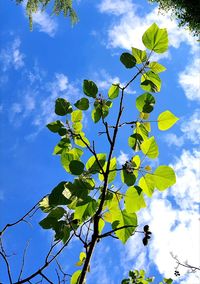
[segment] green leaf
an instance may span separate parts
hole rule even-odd
[[[115,170],[117,165],[117,161],[115,156],[114,158],[111,159],[110,164],[109,170],[110,172],[108,176],[108,183],[109,183],[113,182],[117,174],[117,172]],[[104,178],[103,174],[99,174],[99,180],[102,181],[104,180]],[[107,161],[104,165],[103,169],[104,169],[105,172],[107,165]]]
[[[156,62],[150,62],[149,66],[148,66],[151,70],[152,71],[155,73],[160,73],[166,70],[165,66],[162,65]]]
[[[164,283],[168,284],[172,284],[173,283],[173,279],[169,278],[165,278],[163,279]]]
[[[140,178],[139,183],[139,187],[143,189],[142,190],[148,197],[152,197],[152,195],[154,191],[155,185],[154,180],[154,176],[151,174],[148,174],[144,175],[144,176]]]
[[[101,118],[102,114],[102,110],[99,108],[94,108],[92,111],[91,117],[92,115],[92,119],[96,124]]]
[[[66,211],[62,207],[58,207],[56,208],[51,210],[47,217],[42,220],[39,222],[40,226],[44,229],[49,229],[54,227],[59,219],[62,218]]]
[[[72,278],[71,276],[70,284],[78,284],[78,281],[81,274],[82,270],[77,270],[77,271],[73,273]]]
[[[70,139],[66,137],[64,139],[63,137],[55,147],[53,153],[53,155],[57,155],[63,153],[61,152],[65,150],[67,151],[71,149],[71,146]]]
[[[98,94],[98,89],[96,85],[93,81],[88,80],[84,80],[83,85],[83,90],[84,94],[90,97],[96,98],[97,92]]]
[[[66,100],[62,98],[57,98],[55,104],[55,113],[58,115],[63,116],[67,114],[72,112],[73,110],[71,104]]]
[[[82,131],[83,126],[81,122],[76,122],[75,124],[74,122],[72,126],[74,131],[72,131],[76,134],[80,134]]]
[[[79,146],[84,148],[88,146],[86,145],[90,146],[90,144],[89,140],[85,137],[85,133],[84,132],[80,132],[79,135],[77,135],[74,139],[75,144]]]
[[[57,133],[63,126],[64,128],[64,124],[59,120],[58,120],[54,122],[52,122],[46,125],[48,129],[52,132]]]
[[[76,266],[82,266],[86,258],[86,253],[85,252],[81,252],[79,256],[79,260],[76,264]]]
[[[69,203],[68,199],[64,196],[63,192],[64,192],[66,188],[65,185],[66,187],[66,182],[64,181],[62,182],[61,182],[53,189],[48,198],[49,198],[49,204],[50,206],[65,205]]]
[[[76,110],[72,112],[71,115],[71,121],[74,123],[80,122],[82,119],[82,111],[80,110]]]
[[[145,208],[146,206],[146,204],[143,196],[142,189],[140,187],[136,186],[131,186],[133,187],[129,187],[126,192],[124,202],[125,200],[125,207],[127,212],[129,213],[133,213],[138,211],[142,208]]]
[[[63,166],[67,172],[70,172],[69,165],[72,160],[80,160],[81,155],[82,157],[83,151],[81,149],[77,148],[74,148],[68,151],[67,149],[62,152],[61,155],[61,162]]]
[[[136,60],[134,56],[132,54],[125,52],[126,53],[122,53],[120,57],[120,61],[123,63],[126,68],[133,68],[136,64]]]
[[[112,224],[112,226],[113,230],[118,228],[123,227],[122,229],[115,231],[115,235],[123,242],[121,243],[126,243],[126,242],[133,233],[135,231],[137,224],[137,215],[134,213],[129,213],[125,210],[118,212],[117,218]],[[127,227],[124,227],[125,226]]]
[[[128,139],[128,145],[135,151],[136,151],[140,150],[140,146],[143,140],[143,138],[140,134],[136,133],[134,134],[132,134]]]
[[[148,113],[152,112],[153,109],[155,104],[155,98],[149,93],[145,93],[143,94],[138,97],[137,96],[136,103],[136,108],[137,108],[139,112]]]
[[[158,116],[157,122],[158,120],[158,126],[159,130],[165,131],[166,130],[167,130],[173,126],[173,125],[180,119],[176,117],[173,113],[168,110],[167,110],[163,112]]]
[[[81,161],[77,160],[72,160],[69,164],[69,168],[72,174],[77,175],[81,175],[83,173],[84,169],[84,165]]]
[[[98,226],[98,230],[99,234],[101,234],[105,225],[105,223],[103,219],[101,217],[99,220]]]
[[[89,100],[86,98],[82,98],[79,100],[74,104],[78,109],[83,110],[87,110],[89,107]]]
[[[79,219],[77,220],[85,221],[88,217],[92,217],[96,211],[98,204],[95,199],[94,199],[89,196],[88,196],[82,201],[77,203],[75,210],[74,217],[74,219]]]
[[[102,153],[96,155],[99,162],[99,164],[97,162],[95,156],[91,156],[87,162],[86,165],[86,169],[91,172],[94,173],[96,173],[100,171],[100,169],[99,165],[100,163],[101,167],[103,167],[106,161],[106,154]]]
[[[168,37],[167,30],[165,29],[160,29],[154,22],[145,32],[142,37],[143,45],[144,43],[145,47],[157,53],[164,53],[168,48]]]
[[[162,191],[170,187],[174,184],[176,183],[176,177],[174,171],[171,167],[163,165],[160,165],[154,172],[154,178],[155,186],[158,190]]]
[[[44,229],[50,229],[54,227],[56,225],[57,221],[55,218],[46,218],[48,217],[45,218],[39,222],[39,225]]]
[[[39,206],[42,211],[46,213],[48,213],[52,208],[49,203],[49,198],[50,197],[46,196],[39,202]]]
[[[114,99],[114,98],[118,97],[119,93],[119,85],[112,85],[109,90],[108,92],[108,96],[110,99]]]
[[[154,137],[153,136],[143,141],[141,145],[140,144],[142,152],[148,157],[153,159],[158,157],[159,153],[158,148],[158,146],[156,142]]]
[[[161,80],[159,76],[158,75],[151,71],[148,71],[142,75],[141,78],[141,85],[140,85],[143,90],[150,92],[160,92],[161,86]]]
[[[143,62],[147,60],[147,55],[145,49],[144,51],[139,49],[135,48],[132,47],[132,55],[135,57],[136,61],[137,64],[141,64]]]
[[[124,169],[121,171],[121,178],[122,182],[129,186],[135,185],[134,184],[136,180],[136,178],[134,174],[130,172],[130,173],[126,171],[128,170]]]

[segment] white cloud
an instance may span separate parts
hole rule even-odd
[[[195,150],[193,152],[183,151],[181,157],[177,160],[173,166],[177,176],[177,183],[170,189],[166,192],[155,192],[152,200],[148,199],[148,208],[140,212],[139,223],[149,225],[152,232],[152,238],[147,248],[142,247],[142,238],[139,234],[132,237],[126,246],[124,258],[127,258],[127,261],[134,260],[137,267],[137,262],[138,256],[141,256],[139,268],[146,269],[148,263],[154,263],[157,267],[158,271],[166,277],[175,278],[174,272],[176,265],[176,261],[171,257],[170,252],[177,256],[183,264],[186,260],[190,264],[198,267],[200,264],[200,245],[199,241],[200,237],[199,224],[199,211],[197,202],[200,202],[199,188],[200,188],[199,180],[200,166],[200,153]],[[199,284],[198,274],[188,274],[186,268],[178,267],[182,277],[177,280],[182,284]]]
[[[128,154],[127,154],[120,150],[120,154],[117,158],[118,163],[121,165],[125,164],[125,162],[129,160],[129,158]]]
[[[193,114],[189,118],[187,117],[182,118],[183,122],[180,127],[180,129],[183,134],[178,136],[176,135],[178,134],[171,133],[165,134],[164,139],[166,142],[168,146],[170,146],[174,145],[178,147],[182,147],[184,143],[185,143],[188,141],[195,145],[198,145],[200,142],[200,126],[199,128],[200,122],[200,112],[199,110],[195,110]]]
[[[49,36],[54,37],[56,33],[57,29],[57,23],[55,19],[56,18],[51,18],[45,11],[41,12],[42,11],[38,11],[38,12],[33,14],[33,25],[37,25],[36,26],[39,30],[41,32],[47,33]]]
[[[125,14],[134,8],[132,1],[128,0],[120,1],[122,0],[114,0],[116,1],[110,0],[103,0],[98,6],[99,9],[101,13],[109,13],[116,15],[120,15]]]
[[[167,133],[166,135],[165,133],[164,139],[168,146],[170,146],[174,145],[178,147],[179,147],[183,146],[184,142],[184,137],[182,136],[178,137],[176,134],[172,133]]]
[[[200,184],[200,153],[196,150],[192,151],[194,152],[184,151],[183,152],[181,156],[181,157],[177,159],[177,163],[173,166],[175,171],[177,175],[177,181],[176,185],[173,186],[170,193],[171,194],[173,195],[176,202],[180,207],[181,208],[186,210],[186,209],[194,211],[198,210],[198,204],[196,203],[200,203],[200,196],[199,192]]]
[[[20,50],[21,40],[18,38],[16,38],[12,43],[8,45],[8,47],[1,50],[0,53],[0,60],[2,63],[2,69],[4,72],[8,70],[9,68],[13,68],[16,70],[17,70],[24,66],[24,60],[25,56]]]
[[[133,5],[133,1],[125,1],[124,7],[121,11],[126,11],[117,19],[113,19],[113,22],[108,29],[108,41],[107,46],[113,48],[122,48],[129,49],[133,46],[138,48],[145,49],[141,39],[142,35],[145,31],[152,23],[156,21],[159,26],[163,28],[167,28],[169,35],[169,44],[175,48],[179,47],[181,43],[186,43],[190,45],[192,53],[197,52],[198,48],[198,44],[196,40],[190,35],[189,31],[178,27],[176,21],[171,19],[169,14],[167,15],[161,15],[158,10],[158,8],[153,9],[151,12],[145,15],[141,16],[137,13],[137,9]],[[114,5],[116,1],[112,0],[109,1],[103,0],[99,6],[100,12],[104,12],[112,14],[117,10],[117,5]],[[116,2],[122,2],[121,0]],[[120,4],[119,7],[120,12]]]
[[[199,144],[200,142],[200,110],[196,110],[193,114],[189,119],[185,119],[181,126],[181,130],[184,134],[184,137],[189,140],[194,144]]]
[[[190,100],[196,100],[200,101],[200,77],[199,73],[200,59],[199,57],[195,57],[191,62],[191,64],[186,67],[186,69],[179,74],[179,83],[183,89],[187,98]]]
[[[98,72],[95,72],[93,75],[94,79],[98,86],[100,90],[108,90],[113,83],[119,83],[120,81],[119,77],[113,77],[105,70],[103,69]]]

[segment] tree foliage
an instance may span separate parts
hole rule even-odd
[[[76,23],[78,20],[75,10],[73,8],[72,3],[74,1],[70,0],[54,0],[54,4],[52,0],[26,0],[28,1],[22,0],[16,0],[16,3],[19,4],[24,4],[26,7],[26,13],[29,19],[30,28],[32,31],[33,25],[33,14],[39,11],[41,11],[41,12],[48,8],[53,6],[52,10],[52,14],[58,15],[62,12],[64,16],[69,16],[71,20],[72,24]]]
[[[164,11],[167,12],[172,9],[172,13],[179,21],[179,25],[182,26],[188,26],[190,30],[195,34],[193,35],[199,36],[200,32],[200,0],[189,0],[191,1],[185,0],[148,0],[151,2],[155,2],[159,3],[159,8]]]
[[[151,135],[151,128],[155,122],[161,131],[165,131],[174,125],[178,119],[171,111],[166,110],[161,113],[156,120],[150,118],[156,103],[156,95],[161,89],[161,79],[159,73],[167,69],[155,61],[151,61],[151,54],[156,53],[165,53],[168,48],[168,37],[166,29],[161,29],[154,23],[146,31],[141,38],[147,50],[132,49],[132,53],[125,52],[119,57],[124,68],[133,70],[133,75],[124,86],[120,83],[112,84],[106,94],[102,94],[95,82],[88,79],[83,80],[83,97],[72,104],[64,98],[57,98],[55,104],[55,112],[60,118],[48,124],[48,129],[60,138],[52,154],[59,156],[62,166],[66,170],[68,179],[55,186],[52,191],[39,202],[39,208],[47,215],[39,223],[42,229],[54,231],[54,243],[50,249],[43,266],[29,276],[20,276],[17,283],[26,283],[38,275],[46,279],[43,271],[68,245],[73,238],[77,238],[82,246],[79,257],[76,263],[78,267],[71,277],[71,284],[81,284],[86,282],[86,277],[90,270],[90,262],[98,242],[107,237],[115,238],[125,244],[130,237],[137,233],[142,234],[141,245],[148,245],[152,233],[148,225],[144,226],[142,230],[137,230],[140,226],[137,213],[147,206],[144,199],[151,198],[156,190],[163,191],[175,184],[176,180],[175,174],[172,168],[166,165],[160,165],[152,168],[148,159],[156,159],[159,155],[159,148],[155,137]],[[130,117],[128,121],[124,121],[125,113],[130,110],[125,108],[126,92],[128,87],[135,82],[139,77],[142,94],[135,98],[135,103],[138,113],[138,117]],[[123,131],[128,127],[129,135],[127,144],[132,150],[132,157],[121,166],[117,162],[117,140],[119,133]],[[87,127],[85,132],[83,120],[86,110],[91,116],[91,122],[102,130],[98,133],[105,136],[108,150],[105,154],[101,149],[101,136],[95,137],[91,142],[87,137]],[[152,278],[145,278],[144,271],[130,272],[130,279],[126,279],[121,283],[152,283]],[[2,242],[2,235],[8,227],[25,220],[30,211],[17,222],[5,226],[0,234]],[[110,119],[110,114],[115,104],[115,120]],[[53,255],[54,248],[60,243],[64,245]],[[1,254],[5,261],[7,268],[8,262],[3,250]],[[12,284],[11,272],[8,268],[9,278]],[[52,258],[48,258],[53,254]]]

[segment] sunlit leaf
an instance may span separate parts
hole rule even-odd
[[[105,225],[105,223],[103,219],[101,217],[99,220],[98,226],[98,230],[99,234],[101,234]]]
[[[139,183],[139,187],[143,189],[142,190],[148,197],[152,197],[152,195],[154,191],[155,185],[154,178],[152,174],[148,174],[147,172],[147,174],[140,178]]]
[[[114,99],[114,98],[118,97],[119,93],[119,85],[112,85],[109,90],[108,92],[108,96],[110,99]]]
[[[159,153],[158,146],[156,142],[154,137],[153,136],[143,141],[141,145],[141,149],[144,154],[148,157],[153,159],[158,157]]]
[[[155,104],[155,98],[149,93],[145,93],[143,94],[138,97],[137,96],[136,103],[136,108],[137,108],[139,112],[149,113],[152,112],[153,109]]]
[[[76,206],[74,215],[74,219],[79,219],[77,220],[85,221],[88,217],[92,217],[94,214],[96,210],[98,205],[97,201],[92,198],[89,196],[82,201],[78,202]]]
[[[159,190],[164,190],[168,188],[174,184],[175,184],[176,180],[176,177],[174,171],[171,167],[163,165],[160,165],[154,172],[154,177],[155,187]]]
[[[141,64],[142,62],[146,61],[147,57],[146,51],[144,50],[142,50],[135,48],[132,47],[132,55],[135,57],[136,61],[137,64]]]
[[[158,74],[155,73],[151,71],[148,71],[142,75],[141,78],[141,83],[140,85],[142,89],[148,92],[160,92],[161,88],[161,80]]]
[[[92,119],[96,124],[101,118],[102,114],[102,110],[99,108],[95,108],[92,110],[91,117],[92,115]]]
[[[95,157],[95,156],[91,156],[87,162],[86,165],[86,169],[91,172],[94,173],[96,173],[100,171],[100,166],[103,167],[106,161],[106,154],[102,153],[100,153],[96,155],[97,159],[98,159],[98,163],[97,161]]]
[[[150,62],[149,66],[148,66],[151,70],[152,71],[155,73],[160,73],[166,70],[166,67],[162,65],[157,62]]]
[[[168,37],[167,30],[165,29],[160,29],[154,22],[145,32],[142,37],[143,45],[144,43],[145,47],[157,53],[164,53],[168,48]]]
[[[129,238],[134,232],[136,228],[137,224],[137,215],[134,213],[129,213],[125,210],[118,212],[117,218],[112,224],[112,228],[115,229],[123,227],[122,229],[116,231],[115,234],[122,242],[122,243],[126,243],[126,242]]]
[[[80,110],[76,110],[72,112],[71,115],[71,120],[73,123],[80,122],[82,119],[82,111]]]
[[[136,186],[132,186],[128,188],[125,194],[125,206],[126,210],[128,213],[132,213],[136,212],[142,208],[146,207],[145,201],[143,196],[142,189],[140,187]]]
[[[77,270],[77,271],[73,273],[72,278],[71,276],[70,284],[78,284],[78,282],[80,275],[82,271],[83,270]]]
[[[163,112],[158,116],[157,122],[158,120],[158,126],[159,130],[163,130],[161,131],[167,130],[173,126],[179,119],[180,118],[178,118],[172,113],[168,110],[167,110]]]

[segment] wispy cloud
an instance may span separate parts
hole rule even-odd
[[[195,145],[199,145],[200,141],[200,127],[199,129],[200,121],[200,112],[199,110],[195,110],[191,117],[185,117],[182,119],[183,121],[180,127],[181,132],[182,134],[178,136],[177,134],[173,133],[169,133],[165,134],[164,139],[167,143],[168,146],[172,146],[174,145],[178,147],[182,147],[185,143],[189,142]]]
[[[39,11],[38,12],[33,14],[33,25],[41,32],[47,33],[49,36],[54,37],[56,33],[58,26],[54,16],[54,18],[53,18],[46,13],[48,12],[42,11],[44,12]]]
[[[117,162],[121,165],[125,164],[125,162],[129,160],[129,155],[120,150],[120,154],[117,158]]]
[[[134,8],[132,1],[128,0],[120,1],[122,0],[114,0],[116,1],[110,0],[103,0],[105,1],[101,1],[101,2],[98,6],[100,12],[103,13],[107,13],[117,15],[121,15],[125,14],[131,10],[135,9]]]
[[[24,62],[25,55],[21,52],[20,48],[21,44],[21,40],[17,37],[18,38],[15,38],[13,42],[9,44],[8,45],[6,48],[1,49],[0,54],[0,61],[2,65],[2,69],[4,72],[8,70],[9,68],[13,68],[16,70],[17,70],[23,67],[25,63]]]
[[[184,71],[180,72],[179,77],[179,83],[183,89],[185,94],[188,99],[193,101],[195,100],[200,101],[200,79],[199,72],[200,60],[199,55],[198,57],[194,57],[194,58]]]

